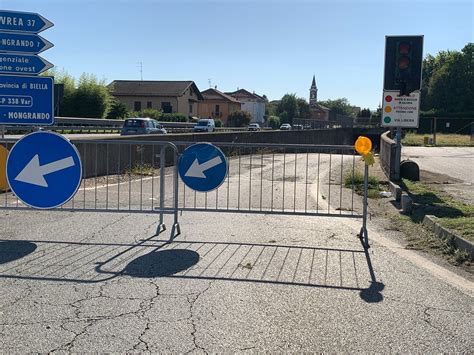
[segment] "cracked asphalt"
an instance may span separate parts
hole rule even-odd
[[[447,352],[470,353],[473,347],[473,283],[435,265],[415,252],[405,249],[389,238],[388,232],[369,222],[370,250],[365,252],[357,236],[361,226],[360,219],[334,217],[288,216],[242,213],[184,212],[179,216],[181,234],[171,241],[171,216],[164,216],[168,229],[156,236],[158,214],[126,212],[127,205],[142,207],[142,198],[127,191],[149,191],[153,180],[144,182],[123,182],[124,202],[117,197],[117,207],[125,206],[121,213],[14,210],[0,210],[0,349],[3,353],[136,352],[208,353],[225,352]],[[290,180],[290,187],[265,185],[265,177],[269,175],[264,166],[251,172],[242,173],[237,185],[233,176],[227,188],[230,193],[206,196],[217,205],[235,204],[233,184],[251,209],[255,200],[258,208],[277,189],[282,189],[281,200],[292,201],[294,210],[300,206],[325,210],[352,205],[348,211],[360,209],[360,198],[337,189],[343,169],[309,170],[310,179],[316,177],[319,183],[306,187],[308,173],[302,157],[282,161],[302,179]],[[81,198],[92,206],[104,199],[104,190],[80,190],[77,205],[81,205]],[[251,181],[256,181],[261,190],[245,191]],[[302,192],[310,196],[307,201],[298,199]],[[191,198],[188,203],[200,203],[198,199]]]

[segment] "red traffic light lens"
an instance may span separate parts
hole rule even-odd
[[[398,63],[399,69],[404,70],[408,68],[410,64],[410,61],[408,57],[404,56],[403,56],[399,58],[399,62]]]
[[[399,44],[399,53],[401,54],[405,54],[405,55],[409,53],[411,47],[409,43],[408,43],[403,42]]]

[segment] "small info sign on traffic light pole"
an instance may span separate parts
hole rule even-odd
[[[397,127],[396,141],[397,145],[395,164],[395,176],[400,179],[401,140],[401,128],[418,128],[419,124],[419,114],[423,48],[423,36],[386,36],[385,50],[384,79],[381,122],[382,127]]]

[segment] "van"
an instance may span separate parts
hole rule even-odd
[[[214,132],[215,130],[215,123],[214,119],[199,119],[199,120],[192,130],[195,132]]]

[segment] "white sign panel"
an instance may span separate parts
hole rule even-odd
[[[381,121],[381,126],[386,127],[418,128],[419,122],[420,91],[413,92],[408,96],[399,96],[399,91],[384,91]]]

